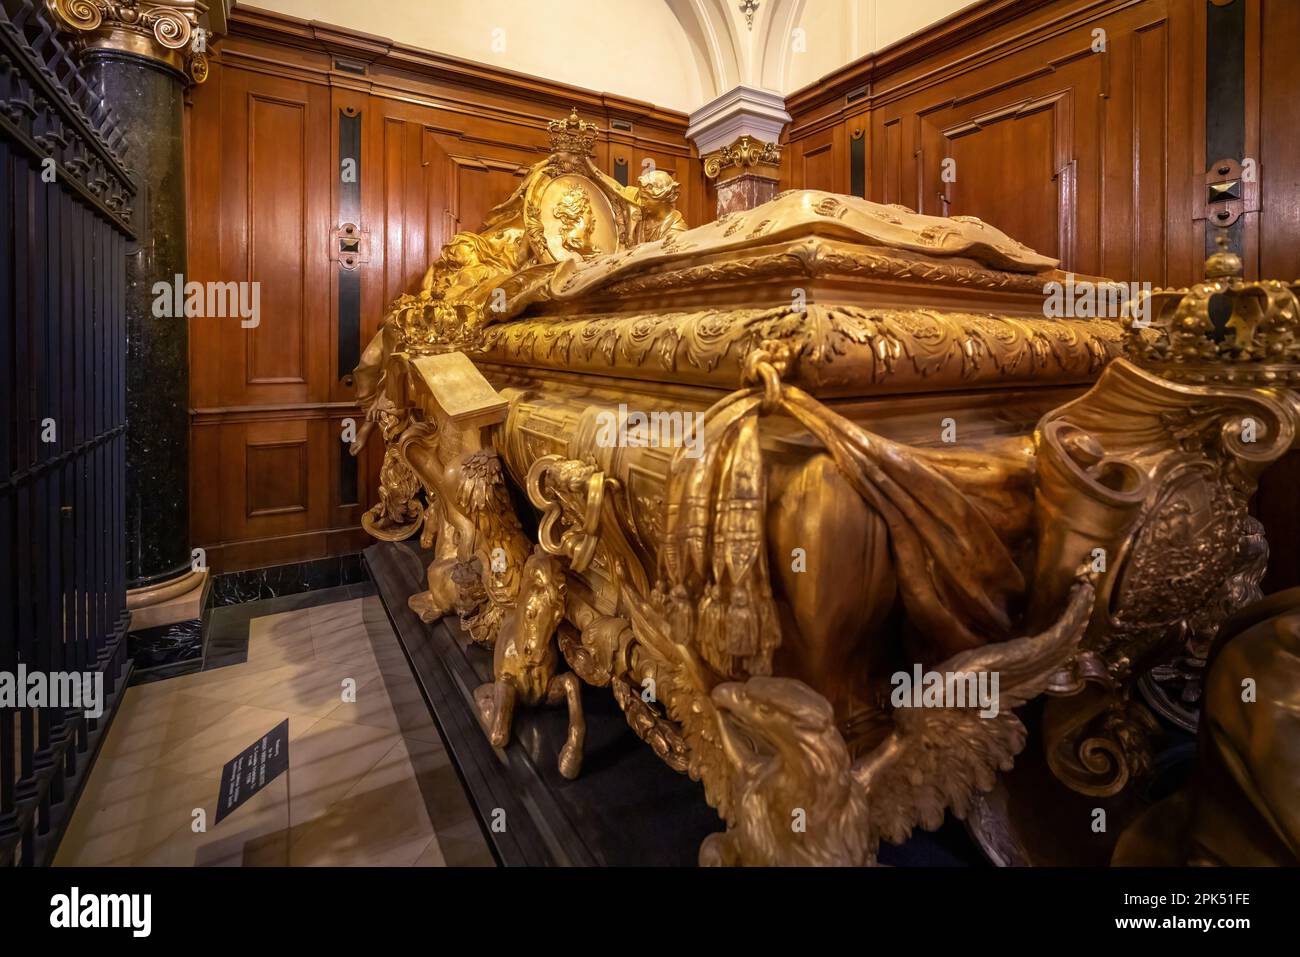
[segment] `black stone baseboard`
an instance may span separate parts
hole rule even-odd
[[[342,586],[362,583],[368,580],[361,554],[357,553],[297,563],[279,565],[219,574],[213,580],[213,603],[217,608]]]
[[[135,666],[133,684],[141,684],[198,671],[203,666],[205,618],[196,618],[132,632],[128,636],[128,654]]]
[[[206,640],[213,607],[213,589],[210,577],[205,584],[201,600],[199,617],[131,632],[127,637],[127,652],[134,665],[131,683],[137,685],[191,673],[202,669],[206,651]]]

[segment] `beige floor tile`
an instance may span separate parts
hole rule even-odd
[[[128,689],[128,701],[133,695],[142,701],[162,697],[179,692],[196,693],[198,689],[212,687],[254,672],[258,670],[245,663],[240,663],[211,670],[198,672],[132,687]]]
[[[186,692],[196,696],[231,702],[237,705],[247,703],[249,699],[275,686],[288,676],[310,672],[314,665],[313,661],[270,667],[258,667],[232,666],[219,670],[231,672],[221,680],[216,680],[195,686]]]
[[[440,826],[435,830],[440,853],[448,867],[496,867],[495,863],[478,822],[471,816],[449,827]]]
[[[313,625],[312,636],[315,655],[318,659],[343,663],[357,661],[377,666],[377,660],[372,636],[366,625],[359,621],[338,621]]]
[[[408,738],[403,742],[407,758],[424,797],[425,807],[435,831],[439,846],[438,853],[448,866],[496,866],[454,767],[442,744]]]
[[[129,689],[96,762],[105,762],[120,758],[141,766],[150,765],[163,755],[179,747],[200,732],[227,718],[238,707],[236,703],[198,696],[181,691],[146,697],[130,694],[138,689]]]
[[[382,673],[404,677],[410,677],[412,673],[405,653],[385,622],[382,626],[366,624],[366,628],[372,637],[372,650],[377,666]],[[381,626],[387,634],[377,633]]]
[[[393,746],[345,796],[351,797],[368,790],[378,789],[403,781],[412,781],[418,784],[427,784],[430,776],[440,768],[450,764],[450,760],[441,745],[415,739],[398,739]]]
[[[307,616],[313,625],[341,622],[361,622],[362,616],[363,598],[356,598],[322,605],[315,605],[306,609]]]
[[[419,857],[413,862],[412,867],[446,867],[447,863],[436,836],[426,847]]]
[[[58,854],[59,865],[245,866],[297,864],[406,865],[433,866],[493,863],[469,804],[378,597],[370,596],[251,620],[248,662],[129,689]],[[290,723],[290,769],[217,825],[215,810],[222,766],[287,717]],[[357,681],[357,701],[341,702],[344,678]],[[207,831],[193,831],[195,808],[207,811]]]
[[[313,619],[313,634],[317,655],[332,660],[373,659],[380,670],[387,674],[410,676],[409,664],[377,597],[372,596],[335,605],[323,606],[308,610],[316,613]]]
[[[119,758],[97,763],[60,846],[55,863],[61,866],[98,866],[125,865],[163,845],[169,834],[191,823],[194,810],[216,802],[217,784],[166,768],[137,766]]]
[[[295,663],[310,663],[314,658],[314,648],[311,636],[311,621],[306,609],[253,618],[249,623],[249,638],[248,661],[261,667],[272,668]]]
[[[291,819],[295,827],[323,814],[333,804],[354,788],[400,740],[399,736],[385,729],[321,719],[297,740],[290,743],[290,774]]]
[[[410,666],[405,653],[392,629],[391,624],[377,596],[368,596],[362,600],[362,622],[371,637],[372,648],[382,672],[404,675],[411,675]]]
[[[207,830],[196,833],[191,826],[185,826],[173,832],[148,854],[140,856],[131,862],[134,866],[286,866],[288,862],[289,807],[286,776],[281,775],[220,822],[215,822],[216,793],[219,786],[219,776],[209,779],[213,796],[207,807],[208,815]]]
[[[357,661],[337,662],[314,660],[310,666],[288,665],[258,673],[239,685],[227,685],[223,689],[229,699],[241,704],[311,716],[324,716],[344,703],[345,693],[361,698],[361,690],[379,678],[378,667]],[[195,694],[205,694],[202,689]]]
[[[362,616],[365,621],[370,621],[388,623],[387,614],[383,606],[382,601],[378,595],[368,595],[361,599]]]
[[[293,829],[291,857],[294,865],[410,866],[425,852],[435,835],[427,812],[425,796],[418,782],[406,742],[399,740],[364,777],[317,819]]]
[[[409,737],[419,738],[441,744],[441,740],[418,685],[409,675],[385,673],[379,675],[358,690],[355,702],[343,703],[324,715],[329,719],[390,729]]]
[[[318,720],[308,716],[244,705],[240,705],[220,722],[199,732],[188,741],[165,753],[153,762],[153,766],[166,767],[183,773],[202,776],[220,772],[223,766],[284,720],[289,719],[289,738],[292,758],[294,742]]]
[[[249,638],[262,638],[289,641],[310,635],[312,618],[311,614],[312,608],[285,612],[253,618],[249,623]]]

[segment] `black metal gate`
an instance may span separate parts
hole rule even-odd
[[[124,560],[125,322],[125,257],[134,189],[120,154],[121,134],[33,0],[0,0],[0,397],[4,423],[0,433],[0,865],[49,863],[92,758],[126,684],[127,675]],[[101,715],[92,718],[95,681],[102,681]]]

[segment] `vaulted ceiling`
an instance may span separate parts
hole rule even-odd
[[[689,113],[739,84],[784,94],[812,82],[839,67],[945,17],[968,4],[969,0],[610,0],[386,0],[369,4],[348,0],[241,0],[239,6],[256,6],[398,40],[403,43],[592,89],[613,92]]]

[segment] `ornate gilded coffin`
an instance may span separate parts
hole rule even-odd
[[[871,863],[879,843],[966,813],[1025,745],[1025,729],[1013,708],[1044,693],[1046,758],[1061,781],[1084,794],[1114,794],[1145,766],[1150,715],[1133,694],[1134,681],[1172,651],[1208,641],[1231,611],[1256,595],[1266,549],[1246,506],[1256,475],[1294,442],[1295,287],[1273,284],[1263,307],[1226,254],[1213,261],[1206,288],[1136,296],[1115,285],[1063,275],[1051,261],[974,218],[941,219],[821,191],[791,191],[760,207],[688,231],[673,209],[673,179],[653,170],[631,188],[605,177],[589,159],[592,130],[574,118],[552,124],[553,151],[476,233],[457,234],[416,294],[397,301],[355,373],[368,422],[387,442],[381,493],[365,524],[380,539],[420,536],[436,555],[414,607],[427,620],[457,613],[473,639],[493,649],[495,681],[475,694],[486,734],[504,747],[516,706],[567,703],[571,727],[558,764],[566,776],[581,774],[584,729],[578,681],[610,689],[636,733],[670,766],[699,780],[728,828],[701,847],[703,863]],[[1207,300],[1224,292],[1241,297],[1238,348],[1215,341]],[[1083,288],[1092,300],[1073,317],[1049,316],[1052,297]]]

